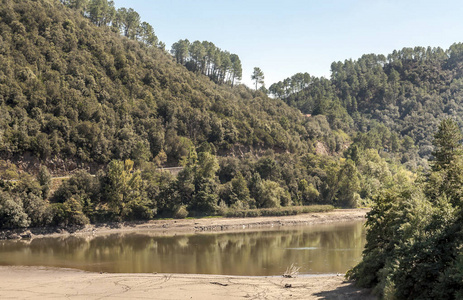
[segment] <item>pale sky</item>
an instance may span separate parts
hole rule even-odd
[[[399,50],[404,47],[427,46],[447,48],[455,42],[463,42],[463,1],[381,0],[321,0],[317,1],[305,0],[164,0],[160,1],[136,0],[114,0],[116,8],[122,7],[133,8],[140,14],[142,20],[151,24],[160,40],[166,44],[166,49],[170,50],[172,44],[181,39],[208,41],[212,42],[218,47],[236,54],[240,57],[243,67],[243,83],[252,86],[250,77],[254,67],[260,67],[265,74],[265,84],[267,88],[272,84],[300,72],[307,72],[312,75],[329,77],[331,62],[349,59],[358,59],[361,55],[371,53],[387,55],[395,49]]]

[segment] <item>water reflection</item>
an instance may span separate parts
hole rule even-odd
[[[167,273],[214,274],[259,276],[266,275],[280,275],[293,263],[300,267],[300,273],[343,273],[359,261],[365,242],[365,234],[362,221],[355,223],[301,227],[279,230],[230,233],[185,235],[177,236],[158,236],[142,234],[116,234],[92,238],[71,237],[63,238],[43,238],[30,241],[0,241],[0,265],[10,265],[48,266],[72,268],[101,272],[148,273],[152,272]]]

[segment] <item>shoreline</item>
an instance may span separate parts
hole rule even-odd
[[[37,267],[0,267],[0,299],[48,299],[52,298],[83,299],[189,299],[211,300],[216,299],[349,299],[372,300],[377,298],[370,294],[370,290],[357,288],[350,282],[345,281],[343,276],[331,275],[323,275],[310,277],[302,276],[294,278],[284,278],[280,276],[262,277],[191,274],[140,274],[94,273],[75,270]]]
[[[368,208],[359,208],[355,209],[337,209],[327,212],[309,213],[290,216],[242,218],[228,218],[222,217],[191,219],[178,219],[154,220],[143,222],[129,222],[97,224],[90,224],[82,228],[59,229],[55,228],[37,228],[6,230],[0,232],[0,239],[29,239],[47,237],[78,236],[95,236],[106,235],[116,233],[129,233],[133,232],[144,233],[150,233],[158,235],[193,234],[207,232],[226,232],[270,228],[278,228],[294,226],[301,226],[365,220],[366,214],[369,210]]]
[[[342,274],[302,274],[295,278],[285,278],[281,276],[243,276],[221,275],[187,274],[127,273],[100,273],[69,269],[46,267],[0,266],[0,299],[48,299],[52,298],[87,299],[119,298],[124,299],[199,299],[203,300],[222,299],[349,299],[371,300],[375,299],[370,290],[355,287],[353,283],[346,281]],[[357,221],[364,220],[368,209],[344,209],[327,212],[278,217],[236,218],[216,218],[169,220],[158,220],[141,223],[118,224],[92,225],[74,232],[64,232],[48,234],[32,234],[31,238],[73,236],[99,236],[117,233],[139,233],[159,235],[192,234],[215,232],[226,232],[267,229],[279,229],[287,227]]]

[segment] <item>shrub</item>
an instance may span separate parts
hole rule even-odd
[[[31,222],[30,225],[35,227],[40,226],[44,226],[48,225],[52,222],[53,218],[53,211],[48,203],[38,196],[32,193],[27,194],[23,192],[20,197],[23,199],[23,204],[25,213],[29,216]]]
[[[183,219],[187,217],[189,213],[188,212],[186,208],[187,207],[183,205],[179,207],[178,208],[174,213],[173,217],[176,219]]]
[[[17,197],[13,197],[6,192],[0,191],[0,228],[22,228],[30,226],[30,220],[27,215],[24,211],[21,199]]]
[[[56,203],[52,204],[53,210],[53,214],[54,216],[53,221],[55,225],[66,226],[72,226],[74,225],[81,226],[85,225],[89,223],[89,219],[86,217],[82,211],[82,206],[79,200],[71,198],[63,203]]]

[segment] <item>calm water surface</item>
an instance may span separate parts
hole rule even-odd
[[[236,233],[201,234],[168,236],[160,236],[134,233],[128,234],[116,234],[91,238],[72,237],[60,238],[42,238],[29,241],[0,241],[0,265],[46,266],[72,268],[90,271],[118,273],[180,273],[203,274],[239,275],[256,276],[281,275],[291,263],[300,267],[300,273],[310,274],[331,273],[343,273],[360,261],[365,241],[365,231],[362,222],[356,222],[302,227],[293,227],[281,230],[247,231]]]

